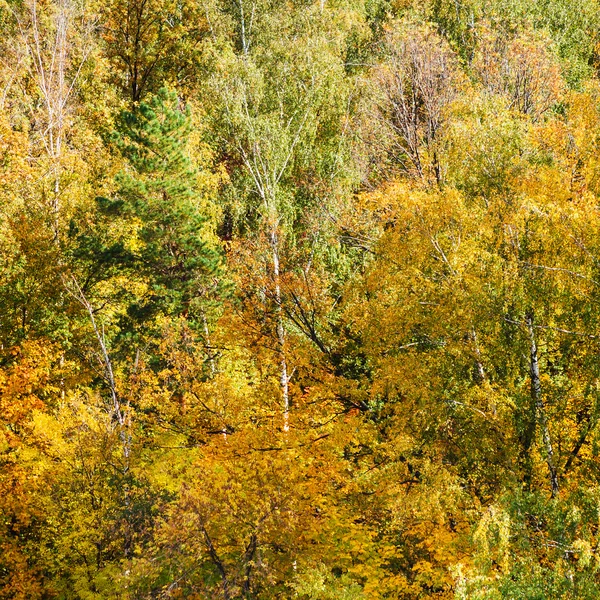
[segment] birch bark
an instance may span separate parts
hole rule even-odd
[[[529,335],[530,349],[530,363],[531,395],[534,402],[536,413],[536,419],[540,424],[545,451],[551,486],[551,494],[552,498],[557,496],[559,489],[557,470],[554,461],[554,455],[542,393],[539,365],[538,351],[535,336],[533,311],[526,316],[526,321]]]

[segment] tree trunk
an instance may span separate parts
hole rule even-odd
[[[289,381],[286,350],[286,339],[283,318],[280,279],[280,270],[278,238],[274,225],[270,233],[273,267],[274,291],[276,306],[276,329],[278,345],[280,357],[280,385],[282,394],[283,406],[283,430],[287,432],[289,429]]]
[[[538,420],[542,430],[542,434],[546,455],[546,460],[549,471],[551,487],[551,494],[552,498],[556,497],[559,490],[557,472],[554,462],[553,451],[549,429],[542,396],[539,367],[538,354],[533,323],[533,312],[529,312],[526,318],[530,341],[530,367],[531,389],[531,396],[535,407],[536,415],[536,420]]]

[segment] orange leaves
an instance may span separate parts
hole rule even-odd
[[[44,400],[50,398],[59,391],[56,379],[52,374],[52,369],[56,360],[56,350],[45,341],[24,343],[21,347],[12,350],[8,365],[0,371],[0,414],[2,419],[6,424],[13,425],[23,424],[31,415],[32,411],[41,409],[45,406]]]
[[[443,166],[440,162],[438,139],[447,120],[449,108],[458,93],[462,78],[457,66],[457,59],[445,40],[436,34],[431,27],[419,26],[407,27],[396,23],[386,31],[385,43],[387,55],[386,60],[374,70],[374,83],[377,95],[374,109],[369,116],[368,133],[379,138],[377,146],[383,155],[379,161],[384,170],[388,161],[391,174],[398,170],[425,183],[441,185],[444,179]]]
[[[538,120],[554,105],[561,99],[564,86],[557,60],[552,56],[550,40],[537,33],[530,31],[516,36],[488,31],[483,32],[476,52],[474,64],[477,73],[486,88],[490,91],[505,96],[511,109],[529,116],[534,120]]]
[[[56,349],[44,341],[32,341],[12,350],[5,358],[7,364],[0,371],[0,460],[2,464],[0,471],[0,552],[0,598],[11,598],[17,600],[37,599],[42,592],[38,569],[30,563],[25,543],[40,520],[44,518],[42,504],[36,496],[38,484],[35,450],[30,449],[30,444],[36,444],[31,435],[31,419],[34,412],[46,408],[45,402],[58,392],[58,386],[54,385],[52,369],[56,359]]]
[[[17,183],[30,175],[30,170],[25,159],[27,152],[27,137],[21,132],[14,131],[3,114],[0,120],[0,184],[4,192],[7,190],[14,191]]]

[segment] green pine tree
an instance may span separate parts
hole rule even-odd
[[[204,235],[207,219],[200,207],[200,197],[196,181],[196,173],[186,152],[191,126],[190,109],[179,109],[177,95],[163,88],[147,103],[141,103],[134,111],[122,113],[114,140],[131,167],[117,176],[118,191],[116,200],[106,204],[104,208],[114,210],[127,219],[137,219],[140,224],[137,234],[139,243],[127,262],[149,282],[149,292],[130,307],[130,317],[143,321],[157,314],[184,316],[193,322],[200,310],[216,299],[222,286],[220,282],[221,256],[218,250],[209,246]]]

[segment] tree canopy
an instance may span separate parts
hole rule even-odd
[[[549,0],[112,0],[102,3],[67,0],[6,0],[0,11],[0,600],[199,599],[399,600],[592,599],[600,597],[600,8],[595,1]]]

